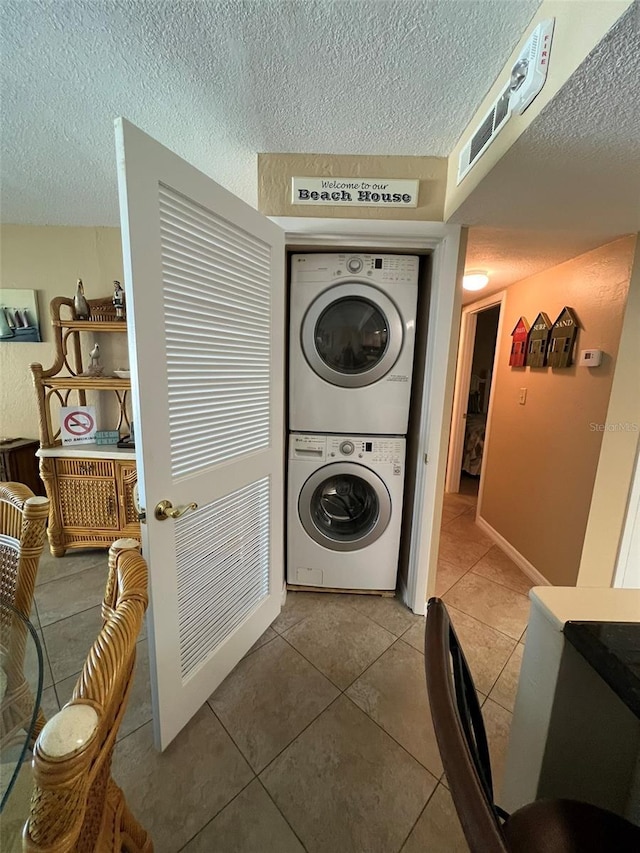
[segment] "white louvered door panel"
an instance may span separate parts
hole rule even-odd
[[[142,528],[143,551],[150,568],[149,636],[156,745],[164,750],[279,613],[283,581],[284,355],[284,235],[278,227],[126,121],[118,119],[116,132],[128,326],[140,501],[147,514]],[[169,500],[174,507],[199,506],[177,519],[156,520],[153,509],[160,500]]]

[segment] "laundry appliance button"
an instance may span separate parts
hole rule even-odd
[[[341,453],[345,455],[349,455],[353,454],[355,448],[353,442],[349,441],[343,441],[340,446]]]

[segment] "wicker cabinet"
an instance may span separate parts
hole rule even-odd
[[[38,402],[40,426],[40,473],[51,503],[48,535],[51,553],[56,556],[63,556],[68,548],[108,548],[115,538],[140,536],[137,512],[134,503],[134,491],[137,479],[134,451],[110,445],[80,444],[74,447],[62,446],[60,438],[59,417],[56,407],[87,404],[87,392],[115,393],[117,416],[109,428],[129,431],[130,423],[128,404],[130,381],[113,376],[84,376],[83,371],[82,350],[81,333],[89,333],[91,340],[100,335],[126,332],[126,323],[116,319],[110,299],[89,300],[92,320],[79,320],[75,317],[72,300],[60,297],[53,300],[50,307],[56,352],[54,367],[46,370],[39,364],[32,364],[31,369]]]

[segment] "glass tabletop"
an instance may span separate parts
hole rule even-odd
[[[41,701],[43,677],[43,660],[40,642],[32,623],[0,596],[0,792],[1,798],[0,811],[4,810],[18,777],[32,740]]]

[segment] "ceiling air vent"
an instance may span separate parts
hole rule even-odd
[[[505,124],[510,116],[510,84],[505,88],[460,153],[457,180],[458,184],[488,147]]]
[[[457,183],[458,185],[493,141],[513,113],[520,114],[530,105],[545,83],[555,19],[551,18],[538,24],[521,50],[512,69],[510,80],[462,150],[459,157]]]

